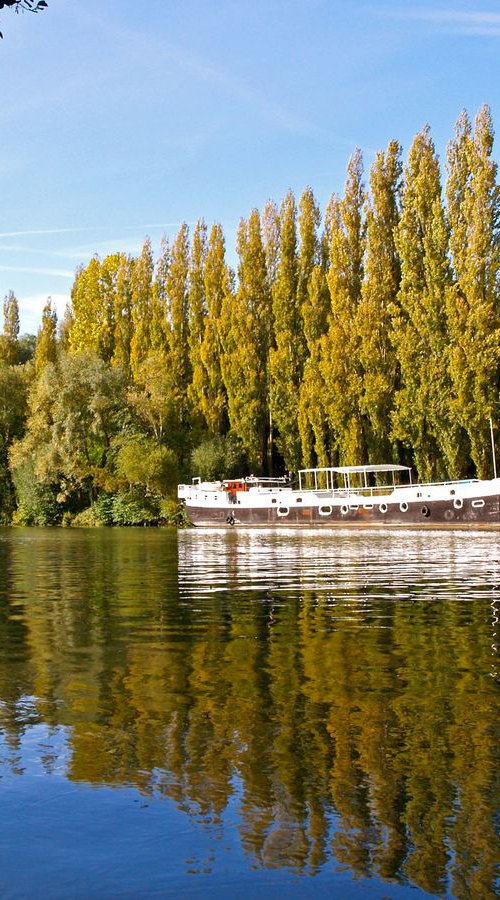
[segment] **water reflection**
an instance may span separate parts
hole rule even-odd
[[[84,784],[133,785],[144,793],[163,796],[219,833],[229,805],[237,804],[237,827],[249,864],[315,874],[332,863],[359,876],[376,876],[385,881],[409,881],[426,891],[460,897],[494,897],[498,846],[494,820],[498,810],[498,716],[495,649],[500,583],[500,550],[496,534],[437,533],[189,531],[179,533],[143,531],[68,532],[2,531],[0,543],[0,773],[64,772],[68,779]]]

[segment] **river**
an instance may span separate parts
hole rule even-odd
[[[389,531],[70,529],[1,529],[0,544],[0,897],[13,898],[253,897],[272,897],[411,898],[427,897],[486,898],[498,896],[499,737],[498,662],[500,591],[500,542],[495,532]]]

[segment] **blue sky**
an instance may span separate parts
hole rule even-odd
[[[77,264],[116,250],[137,253],[148,234],[157,249],[162,233],[173,236],[183,220],[193,224],[199,217],[223,223],[231,260],[238,220],[270,197],[279,201],[291,186],[297,196],[310,183],[323,210],[332,191],[341,191],[348,158],[357,146],[363,150],[367,170],[376,151],[396,137],[407,151],[415,133],[428,122],[441,157],[463,106],[473,115],[484,101],[491,105],[494,121],[500,129],[500,3],[440,0],[365,2],[354,0],[95,0],[48,0],[48,9],[39,15],[0,12],[0,130],[0,299],[12,288],[20,301],[22,330],[36,332],[47,295],[63,312]]]

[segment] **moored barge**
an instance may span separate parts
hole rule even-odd
[[[500,526],[500,477],[489,480],[470,479],[432,483],[411,483],[411,468],[393,464],[303,469],[298,472],[297,483],[293,488],[288,478],[266,478],[250,477],[203,483],[200,478],[193,478],[191,485],[178,485],[178,495],[191,522],[199,526],[418,526],[425,527],[449,526],[482,527]],[[407,483],[398,483],[404,475]]]

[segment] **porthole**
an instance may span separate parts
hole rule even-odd
[[[320,506],[319,509],[319,514],[322,516],[328,516],[332,514],[332,507],[330,506]]]
[[[383,503],[379,505],[379,511],[384,514],[387,513],[387,508],[388,510],[387,504]]]
[[[401,512],[407,512],[408,510],[408,503],[406,502],[401,502],[399,506]]]
[[[463,506],[463,500],[460,498],[455,498],[453,502],[453,506],[457,509],[461,509]]]
[[[301,503],[303,502],[303,498],[301,497],[297,497],[296,499],[296,503]]]
[[[350,504],[349,507],[350,510],[356,512],[358,511],[359,507],[357,504]]]
[[[451,489],[450,491],[450,495],[453,495],[451,496],[455,495],[455,489]]]
[[[344,504],[345,505],[342,505],[340,510],[342,515],[346,515],[348,512],[348,506]]]
[[[484,507],[485,503],[486,502],[482,499],[478,499],[480,500],[476,500],[472,501],[472,507],[476,508],[480,508]]]
[[[430,515],[430,511],[428,507],[424,505],[423,507],[422,505],[421,512],[422,516],[426,517],[427,519]]]
[[[279,517],[284,517],[288,516],[289,512],[289,507],[284,506],[281,506],[277,508],[277,513]]]
[[[363,507],[363,509],[368,510],[372,510],[373,508],[373,504],[364,504]]]
[[[276,498],[272,498],[271,501],[272,504],[276,504],[277,502]]]

